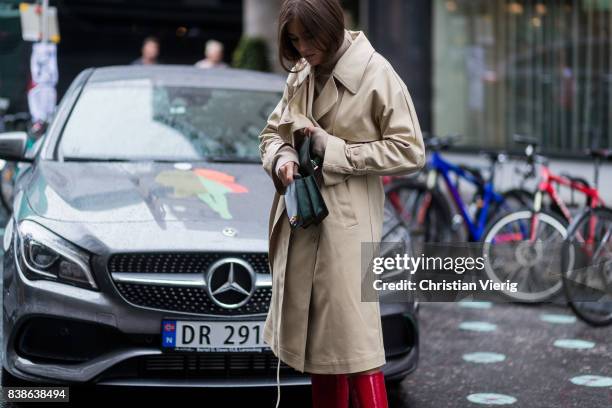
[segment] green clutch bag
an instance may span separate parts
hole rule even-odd
[[[328,210],[322,196],[315,176],[315,172],[320,166],[322,162],[321,158],[312,154],[311,149],[310,137],[305,136],[298,150],[299,160],[299,170],[298,174],[294,175],[294,181],[288,185],[284,196],[287,213],[292,230],[299,227],[306,228],[312,224],[319,224],[328,214]]]

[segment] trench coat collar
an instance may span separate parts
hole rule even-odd
[[[280,119],[278,130],[282,138],[295,147],[298,144],[294,134],[296,130],[309,126],[322,127],[316,122],[324,115],[331,110],[338,100],[339,94],[334,78],[344,85],[348,91],[354,94],[358,91],[368,63],[374,51],[372,46],[362,31],[355,31],[345,30],[345,36],[350,36],[352,43],[339,59],[334,67],[332,73],[315,102],[314,99],[314,73],[306,60],[302,58],[296,65],[299,69],[296,73],[296,79],[293,83],[295,91]],[[307,79],[307,84],[302,83]]]
[[[357,31],[345,30],[345,35],[348,34],[351,38],[352,42],[350,46],[338,60],[332,72],[332,76],[339,80],[352,94],[356,94],[360,85],[367,65],[371,57],[375,50],[363,32],[364,31]],[[307,77],[311,76],[312,72],[310,65],[304,59],[305,68],[298,72],[296,86],[299,86]]]

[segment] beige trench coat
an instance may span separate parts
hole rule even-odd
[[[361,302],[361,242],[375,242],[381,239],[385,195],[380,176],[406,174],[419,170],[425,164],[425,152],[420,128],[411,97],[405,85],[386,59],[375,51],[362,31],[345,31],[345,36],[350,36],[351,45],[339,59],[330,77],[313,103],[314,79],[308,63],[302,58],[294,68],[306,66],[300,73],[289,73],[282,99],[268,118],[267,124],[259,136],[259,147],[264,169],[271,177],[276,189],[269,220],[269,260],[272,277],[272,298],[264,329],[264,339],[278,358],[298,371],[325,374],[351,373],[374,368],[385,364],[379,302]],[[286,145],[297,146],[292,132],[309,125],[320,126],[330,134],[325,152],[321,176],[321,191],[330,213],[319,225],[291,230],[286,214],[283,196],[286,190],[274,171],[280,148]]]

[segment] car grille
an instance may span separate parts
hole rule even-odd
[[[252,266],[256,273],[269,274],[268,257],[266,253],[256,253],[252,254],[236,253],[154,253],[150,254],[146,253],[130,253],[128,254],[118,254],[112,255],[108,262],[108,268],[110,273],[118,272],[141,273],[201,273],[207,270],[211,264],[222,258],[231,257],[237,257],[245,260]]]
[[[183,353],[175,352],[158,355],[136,357],[125,361],[108,370],[104,375],[105,379],[111,378],[136,376],[140,378],[161,378],[168,379],[172,378],[191,379],[201,378],[212,379],[258,377],[264,376],[275,377],[278,360],[271,351],[257,353],[253,352],[227,353],[212,352],[198,353]],[[280,368],[283,377],[303,375],[281,361]]]
[[[265,352],[263,353],[214,353],[180,354],[176,355],[168,354],[144,357],[141,361],[141,371],[147,372],[166,371],[179,371],[183,372],[206,371],[211,375],[219,376],[219,372],[228,375],[240,372],[246,372],[271,373],[275,372],[278,360],[271,352]],[[287,365],[281,362],[281,369],[290,369]]]
[[[134,305],[166,311],[181,312],[198,314],[235,315],[266,314],[268,309],[271,298],[271,287],[258,287],[249,301],[243,306],[233,309],[227,309],[219,306],[212,301],[204,288],[146,284],[147,283],[130,283],[114,281],[115,285],[121,296]],[[208,269],[211,264],[222,258],[231,257],[237,257],[246,260],[258,274],[269,274],[267,254],[201,253],[157,253],[155,254],[115,254],[108,260],[108,270],[111,274],[117,272],[140,273],[188,273],[201,274]]]
[[[203,314],[236,315],[266,313],[271,299],[271,292],[269,288],[261,288],[256,290],[249,302],[239,308],[231,309],[222,308],[211,301],[208,295],[204,289],[196,288],[184,288],[172,286],[161,286],[141,284],[123,283],[115,282],[116,286],[123,297],[131,303],[141,306],[163,310],[192,313]]]

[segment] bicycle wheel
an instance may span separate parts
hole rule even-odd
[[[602,326],[612,324],[612,209],[600,207],[585,211],[571,224],[565,244],[562,262],[562,277],[564,291],[570,307],[580,319],[593,326]],[[566,268],[565,264],[568,260],[567,252],[571,250],[576,254],[573,268]]]
[[[386,201],[385,206],[390,207],[396,212],[397,218],[403,222],[409,230],[414,254],[421,254],[426,242],[450,242],[452,238],[450,227],[451,223],[450,211],[443,196],[437,191],[428,190],[425,184],[410,180],[397,180],[385,188]]]
[[[557,294],[562,288],[562,282],[559,274],[563,242],[567,234],[566,221],[546,212],[535,213],[528,208],[501,216],[489,226],[483,237],[483,246],[484,268],[488,277],[494,282],[499,283],[509,282],[516,283],[516,291],[504,290],[503,293],[511,299],[524,302],[541,302]],[[536,221],[535,242],[529,240],[530,229],[533,221]],[[573,265],[573,257],[570,256],[568,265]]]

